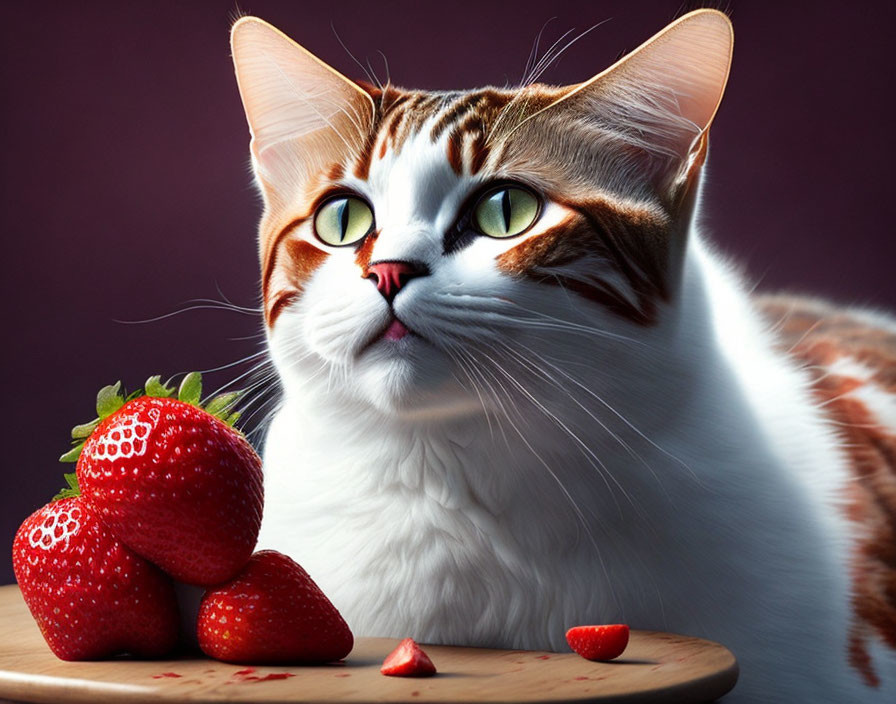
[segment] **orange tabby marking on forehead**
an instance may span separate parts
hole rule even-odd
[[[813,379],[813,391],[821,406],[835,424],[850,462],[854,480],[847,488],[846,516],[860,527],[851,564],[854,617],[848,645],[851,663],[873,687],[879,683],[870,655],[869,642],[875,634],[896,650],[896,428],[888,427],[860,397],[866,390],[885,398],[887,393],[896,395],[896,332],[858,315],[815,301],[784,296],[763,296],[757,301],[763,311],[774,324],[784,349],[805,363]]]
[[[477,173],[482,167],[488,152],[486,148],[487,132],[490,123],[496,120],[502,108],[513,100],[514,94],[490,89],[472,93],[454,95],[414,91],[402,92],[388,87],[389,99],[380,101],[373,129],[378,147],[375,152],[379,158],[383,158],[389,148],[398,154],[409,138],[420,131],[429,120],[435,121],[429,133],[431,141],[436,142],[448,129],[452,130],[449,140],[449,160],[455,170],[460,173],[466,142],[465,135],[469,134],[473,136],[468,159],[473,174]],[[359,172],[364,174],[369,150],[365,147],[359,166]],[[364,86],[375,99],[383,94],[381,89]]]
[[[365,143],[356,156],[354,173],[361,180],[367,180],[374,153],[380,159],[384,158],[389,147],[397,154],[409,136],[420,129],[422,125],[440,106],[442,99],[439,95],[416,91],[401,91],[390,86],[380,88],[364,84],[363,86],[378,103],[373,124]]]
[[[434,107],[438,104],[439,98],[425,93],[411,93],[409,98],[397,108],[399,114],[391,132],[391,147],[395,153],[399,153],[407,140],[412,134],[418,132],[423,123],[431,116]]]
[[[481,170],[488,156],[489,150],[486,144],[486,127],[479,115],[470,115],[454,129],[448,138],[447,147],[447,154],[449,163],[454,171],[460,176],[464,171],[464,163],[468,164],[470,174],[475,175]]]
[[[373,156],[373,150],[377,132],[371,131],[368,135],[364,145],[362,147],[354,168],[354,175],[361,180],[365,180],[368,178]]]
[[[446,131],[450,130],[446,148],[448,162],[457,175],[464,173],[464,165],[468,165],[468,174],[475,175],[482,170],[490,154],[488,136],[491,125],[495,123],[503,108],[513,100],[510,94],[502,94],[491,89],[482,92],[463,96],[445,108],[430,131],[430,137],[433,142],[437,141]]]
[[[463,172],[463,135],[454,135],[447,141],[446,152],[446,156],[449,164],[454,172],[459,175]]]
[[[345,166],[339,163],[336,163],[331,166],[326,175],[327,179],[332,182],[338,181],[342,179],[345,173]]]
[[[502,109],[514,100],[515,94],[508,91],[500,92],[494,89],[485,89],[477,92],[462,94],[453,101],[444,105],[440,114],[430,130],[430,140],[436,143],[443,133],[461,123],[471,119],[479,121],[484,125],[494,122]]]
[[[436,142],[450,129],[447,144],[447,159],[457,174],[463,173],[465,164],[469,173],[474,175],[482,170],[490,153],[489,139],[492,128],[502,120],[515,122],[533,106],[544,106],[555,94],[543,86],[530,86],[520,91],[500,91],[493,89],[461,94],[444,94],[419,91],[404,91],[388,86],[384,88],[360,84],[375,99],[376,109],[372,125],[365,142],[355,153],[353,172],[358,179],[367,180],[373,157],[383,159],[389,149],[398,154],[412,135],[419,133],[428,121],[434,121],[429,133],[431,141]],[[505,108],[516,104],[516,108],[505,115]]]
[[[482,94],[470,93],[465,95],[446,108],[435,122],[430,132],[430,138],[432,142],[436,142],[446,130],[451,125],[464,113],[475,108],[486,97]]]
[[[470,160],[470,172],[474,175],[478,173],[484,165],[489,155],[490,151],[487,145],[487,141],[484,129],[477,132],[469,143]]]

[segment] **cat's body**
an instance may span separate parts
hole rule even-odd
[[[288,551],[308,569],[358,633],[402,637],[410,632],[422,641],[512,648],[563,649],[565,628],[590,621],[631,623],[643,628],[701,635],[727,644],[750,669],[762,667],[762,675],[744,677],[737,691],[747,701],[756,701],[771,682],[784,701],[870,701],[847,663],[846,636],[851,626],[848,526],[830,507],[844,501],[850,470],[833,427],[811,398],[809,374],[773,350],[767,324],[747,306],[744,288],[713,266],[715,305],[706,300],[706,259],[693,263],[693,305],[731,320],[718,343],[682,330],[682,374],[666,387],[637,382],[641,360],[629,371],[614,359],[619,392],[603,400],[622,415],[640,421],[643,437],[597,402],[586,404],[620,439],[586,438],[612,478],[605,481],[566,433],[537,415],[519,437],[508,423],[476,417],[448,425],[383,420],[378,414],[354,413],[351,431],[331,424],[343,411],[322,378],[280,409],[269,432],[265,455],[267,504],[261,545]],[[563,420],[576,427],[588,426],[586,414],[573,412]],[[514,475],[509,483],[493,476],[509,467]],[[654,421],[644,426],[642,407],[651,407]],[[566,491],[584,514],[590,537]],[[555,480],[535,455],[549,460]],[[850,684],[838,690],[831,673]]]
[[[873,645],[887,623],[859,632],[851,577],[860,530],[846,515],[854,467],[829,413],[813,395],[811,372],[782,349],[772,321],[755,308],[747,289],[694,230],[694,218],[708,127],[724,86],[731,35],[721,14],[692,13],[611,72],[573,90],[533,86],[515,93],[492,89],[466,94],[431,94],[357,88],[256,20],[239,22],[234,41],[237,72],[253,131],[253,156],[266,202],[260,250],[270,344],[285,396],[265,445],[266,505],[260,545],[286,551],[308,570],[359,635],[409,636],[428,642],[563,650],[565,629],[583,623],[615,622],[708,637],[734,650],[743,672],[731,701],[888,701],[896,689],[893,654]],[[497,202],[506,232],[489,235],[487,200]],[[869,663],[857,663],[871,648],[879,687],[868,688]],[[518,233],[510,232],[516,208],[532,221]],[[355,216],[362,224],[355,247],[346,247]],[[538,212],[524,206],[538,196]]]

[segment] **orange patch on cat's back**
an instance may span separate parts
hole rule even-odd
[[[849,357],[868,369],[870,381],[891,392],[896,392],[896,322],[882,317],[876,318],[871,314],[843,309],[817,300],[790,296],[762,296],[758,300],[761,309],[774,323],[777,334],[797,351],[812,352],[812,359],[827,366],[842,358]]]
[[[848,643],[850,662],[871,686],[879,683],[870,654],[869,643],[875,636],[896,650],[896,427],[888,426],[860,396],[870,393],[881,399],[896,393],[896,325],[813,300],[782,296],[762,296],[756,301],[776,331],[783,349],[805,364],[813,379],[813,392],[821,407],[832,421],[850,463],[853,481],[846,486],[846,516],[860,527],[852,558],[853,603],[854,617]]]

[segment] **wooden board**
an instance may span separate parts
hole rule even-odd
[[[574,654],[499,650],[438,646],[423,646],[440,672],[434,677],[421,679],[386,677],[379,673],[379,665],[399,641],[392,639],[360,638],[343,665],[245,668],[199,657],[154,661],[117,660],[75,663],[60,661],[49,651],[16,586],[0,586],[0,699],[28,702],[99,704],[105,702],[484,702],[675,702],[681,704],[712,701],[732,689],[738,675],[734,655],[717,643],[659,632],[633,631],[629,646],[621,658],[609,663],[589,662]]]

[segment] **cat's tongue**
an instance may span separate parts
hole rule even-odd
[[[384,333],[384,339],[389,340],[399,340],[408,334],[408,329],[398,319],[394,319]]]

